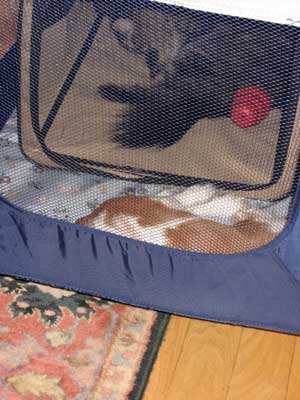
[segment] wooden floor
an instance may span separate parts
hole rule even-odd
[[[146,400],[300,400],[300,337],[228,325],[200,321],[179,317],[172,317],[143,399]]]

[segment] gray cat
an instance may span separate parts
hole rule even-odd
[[[272,108],[283,108],[285,105],[292,67],[294,51],[294,33],[283,26],[267,23],[195,13],[176,13],[164,10],[161,25],[165,19],[164,29],[159,30],[156,20],[146,17],[142,26],[141,19],[133,20],[133,28],[128,35],[124,34],[122,39],[130,51],[143,52],[152,83],[149,87],[127,87],[111,85],[100,86],[99,91],[102,97],[113,102],[128,104],[128,110],[123,115],[113,135],[113,140],[125,147],[141,147],[154,146],[162,148],[175,144],[201,118],[212,118],[230,115],[233,96],[238,89],[250,85],[259,86],[269,94]],[[161,39],[157,39],[157,34],[161,32]]]

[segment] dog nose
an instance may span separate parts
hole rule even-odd
[[[148,67],[149,68],[150,76],[152,79],[161,71],[161,67],[159,63],[159,54],[158,50],[152,47],[151,47],[147,49],[145,56],[145,60],[146,64]]]
[[[177,62],[176,65],[176,71],[179,76],[183,78],[186,77],[196,77],[194,76],[207,77],[212,74],[212,62],[205,57],[201,55],[197,54],[198,55],[193,55]]]

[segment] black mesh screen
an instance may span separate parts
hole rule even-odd
[[[299,27],[208,13],[146,0],[124,1],[89,0],[47,1],[30,0],[23,3],[19,31],[20,71],[19,140],[15,136],[12,118],[0,136],[0,146],[3,175],[0,189],[6,198],[21,207],[41,214],[90,226],[148,242],[191,251],[215,253],[236,253],[256,248],[268,243],[282,231],[289,217],[297,176],[299,145]]]

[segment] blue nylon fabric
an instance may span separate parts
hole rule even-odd
[[[292,231],[290,235],[285,238],[278,248],[276,252],[278,257],[281,261],[292,274],[299,282],[300,286],[300,218],[298,218]]]
[[[0,131],[4,125],[15,108],[16,108],[19,84],[18,83],[18,59],[17,50],[16,46],[13,46],[3,59],[0,59]]]
[[[0,201],[0,273],[72,289],[139,306],[200,318],[294,333],[300,333],[300,287],[290,273],[280,265],[271,248],[242,255],[231,256],[192,254],[135,241],[99,231],[39,216],[20,210],[9,204],[4,200]]]

